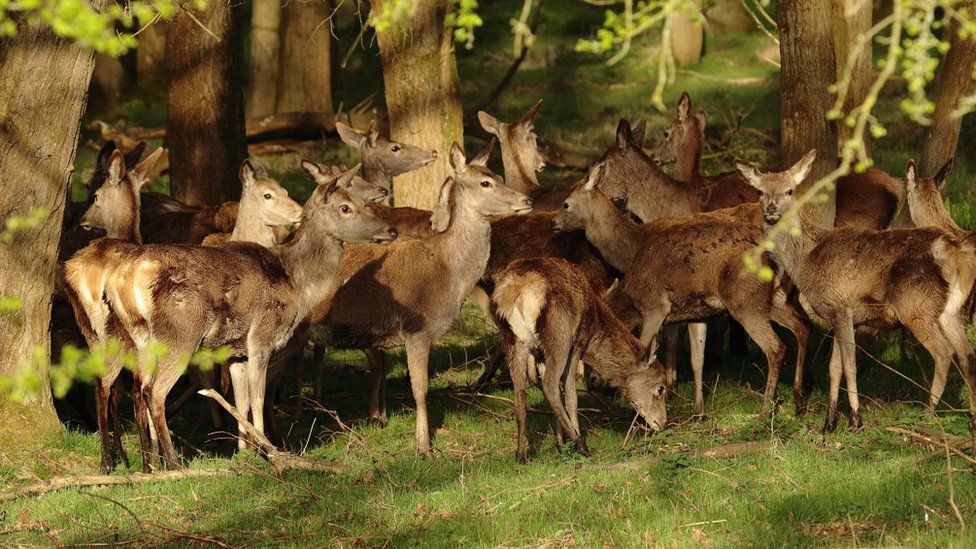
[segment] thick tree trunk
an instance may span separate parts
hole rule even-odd
[[[163,89],[166,77],[165,70],[166,34],[167,22],[159,20],[142,31],[138,36],[138,45],[136,49],[136,79],[138,86],[144,90]]]
[[[95,64],[90,86],[90,97],[89,101],[93,108],[101,110],[110,110],[116,108],[121,101],[127,78],[126,72],[120,59],[106,54],[97,54],[95,60]]]
[[[311,112],[332,113],[330,46],[331,30],[331,9],[329,0],[290,0],[281,11],[281,59],[278,83],[276,113]]]
[[[958,25],[954,22],[948,30],[951,47],[939,72],[934,111],[931,124],[922,148],[921,162],[919,167],[921,175],[928,177],[934,176],[950,157],[955,156],[961,128],[962,117],[955,115],[960,99],[973,89],[973,68],[976,61],[976,41],[973,36],[963,40],[958,33]],[[957,9],[974,11],[974,2],[969,0]]]
[[[836,78],[835,60],[831,25],[833,9],[830,0],[783,0],[778,5],[778,23],[780,31],[781,71],[781,141],[784,166],[792,165],[812,149],[817,149],[818,154],[806,186],[835,169],[838,152],[836,128],[824,116],[832,107],[834,97],[827,90]],[[831,191],[828,201],[810,204],[809,209],[825,224],[832,225],[834,214],[834,199]]]
[[[447,0],[422,0],[417,2],[412,15],[405,15],[395,22],[391,28],[377,33],[383,67],[384,84],[392,138],[421,147],[436,149],[439,153],[437,161],[425,168],[397,177],[394,183],[394,200],[396,205],[431,209],[435,206],[440,185],[451,172],[447,163],[448,152],[453,142],[462,143],[462,113],[452,31],[443,23],[450,4]],[[382,10],[386,0],[372,0],[373,10]]]
[[[279,34],[282,8],[280,0],[253,0],[250,40],[250,64],[247,103],[247,116],[251,117],[269,115],[275,113],[276,96],[279,78],[280,39]]]
[[[686,67],[696,65],[700,60],[702,52],[704,32],[703,26],[696,19],[693,9],[688,8],[675,13],[672,19],[671,38],[671,47],[675,65],[679,67]],[[697,7],[701,9],[701,0],[693,0]]]
[[[866,33],[872,27],[872,3],[864,0],[832,0],[833,11],[834,47],[836,72],[835,81],[841,80],[851,57],[857,55],[844,107],[844,113],[850,112],[856,106],[861,104],[867,95],[873,78],[871,62],[871,49],[869,43],[855,51],[857,38]],[[838,124],[837,126],[841,145],[853,137],[854,129],[845,124]],[[869,155],[871,148],[871,135],[867,134],[862,137]]]
[[[65,205],[79,134],[81,118],[86,106],[87,92],[94,65],[92,52],[68,41],[56,39],[50,31],[25,26],[13,37],[0,40],[0,196],[0,221],[12,216],[23,216],[37,206],[48,212],[38,227],[18,234],[11,244],[0,243],[0,295],[18,297],[23,304],[20,311],[0,316],[0,374],[10,374],[32,359],[36,348],[50,356],[49,325],[57,254]],[[29,404],[41,414],[55,417],[47,367],[41,366],[38,372],[41,382],[41,394]]]
[[[239,167],[247,155],[244,120],[242,60],[243,10],[239,3],[210,1],[205,10],[194,12],[197,18],[216,38],[203,29],[182,9],[168,25],[166,46],[169,83],[167,106],[167,146],[169,150],[172,193],[175,198],[193,205],[213,205],[238,197],[240,192]]]

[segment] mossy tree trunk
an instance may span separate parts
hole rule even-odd
[[[445,18],[450,8],[449,0],[417,0],[412,14],[403,15],[389,28],[377,33],[383,67],[384,84],[392,138],[421,147],[435,149],[439,152],[437,161],[425,168],[397,177],[394,182],[394,200],[396,205],[432,209],[436,203],[438,190],[441,184],[450,173],[447,155],[453,142],[462,143],[462,111],[452,32],[445,24]],[[372,0],[372,10],[382,10],[386,0]]]
[[[239,167],[247,155],[245,136],[243,88],[243,7],[238,3],[211,1],[203,11],[195,11],[195,16],[210,32],[206,31],[181,9],[168,25],[166,51],[169,84],[167,103],[167,131],[166,144],[169,149],[172,194],[178,199],[193,205],[214,205],[229,199],[235,199],[240,195]]]
[[[923,144],[920,167],[920,173],[926,177],[934,176],[950,157],[955,155],[961,129],[962,117],[955,115],[960,99],[973,89],[974,62],[976,64],[976,39],[970,37],[963,39],[958,32],[958,25],[954,22],[949,28],[950,49],[938,74],[937,90],[935,97],[935,109],[930,127]],[[956,8],[960,10],[968,10],[973,13],[975,3],[969,0]]]
[[[831,24],[833,17],[832,0],[784,0],[778,3],[778,24],[780,31],[781,75],[781,146],[784,166],[792,165],[812,149],[817,149],[818,155],[806,185],[824,176],[836,167],[838,148],[836,127],[826,119],[825,115],[831,108],[835,97],[827,90],[837,77]],[[827,201],[811,204],[809,208],[823,224],[832,225],[835,211],[833,192]]]
[[[49,326],[59,240],[78,141],[81,118],[85,110],[88,89],[94,66],[94,53],[69,41],[58,39],[49,30],[23,26],[16,36],[0,39],[0,167],[0,221],[15,216],[25,216],[33,207],[43,208],[47,213],[38,227],[19,233],[11,244],[0,243],[0,295],[19,298],[23,304],[19,311],[0,316],[0,374],[11,374],[30,361],[38,348],[44,356],[50,356]],[[41,393],[30,397],[27,408],[56,422],[47,366],[38,364]]]

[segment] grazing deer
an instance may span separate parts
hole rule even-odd
[[[121,152],[113,149],[105,166],[104,179],[92,196],[90,206],[79,221],[80,227],[105,229],[106,237],[95,240],[79,251],[65,263],[65,292],[74,311],[77,323],[90,347],[105,343],[112,337],[128,342],[128,336],[104,299],[104,291],[112,270],[121,262],[124,255],[142,244],[139,229],[140,189],[148,180],[148,173],[163,152],[158,149],[144,161],[126,173],[126,161]],[[94,380],[97,421],[101,444],[101,470],[106,473],[114,469],[117,464],[127,460],[121,441],[121,428],[118,418],[118,391],[112,391],[123,365],[121,357],[113,357],[106,372]],[[112,415],[112,428],[108,427],[110,411]]]
[[[523,463],[527,460],[526,411],[526,389],[528,381],[540,384],[556,420],[557,436],[561,440],[561,433],[567,433],[580,454],[589,455],[577,416],[576,365],[583,360],[613,386],[620,387],[633,407],[656,432],[666,426],[666,393],[664,368],[651,353],[647,353],[594,290],[586,276],[566,260],[552,258],[516,260],[498,275],[498,283],[492,298],[497,314],[503,321],[503,340],[507,342],[509,367],[514,385],[517,432],[517,459]],[[546,365],[540,377],[533,355]],[[559,390],[562,384],[565,394],[565,407]]]
[[[930,409],[934,409],[943,392],[953,354],[957,357],[968,387],[971,411],[976,403],[976,378],[972,365],[973,351],[967,340],[963,309],[976,278],[976,258],[973,245],[937,228],[896,229],[879,231],[850,227],[829,229],[816,224],[801,211],[793,215],[794,191],[806,178],[817,152],[813,150],[785,172],[765,173],[746,162],[737,159],[734,164],[738,172],[759,190],[764,232],[774,245],[773,256],[799,289],[804,306],[813,317],[821,320],[835,332],[829,369],[830,385],[830,402],[824,428],[828,432],[836,427],[836,412],[841,374],[846,378],[848,397],[852,411],[850,427],[855,430],[861,428],[856,377],[855,327],[862,325],[878,328],[905,327],[926,347],[936,363],[930,397]]]
[[[310,309],[328,293],[343,253],[342,241],[391,241],[397,233],[369,213],[362,201],[342,190],[343,180],[355,175],[350,172],[331,184],[319,186],[304,207],[300,227],[288,242],[272,250],[252,243],[229,243],[221,247],[155,244],[129,247],[111,270],[106,280],[104,297],[140,354],[140,366],[134,377],[133,395],[146,471],[150,466],[150,431],[155,432],[166,466],[179,467],[165,417],[165,397],[183,372],[191,354],[199,348],[230,347],[232,354],[231,373],[238,410],[251,410],[255,427],[263,430],[262,406],[265,370],[271,353],[285,344],[294,329]],[[145,362],[150,342],[164,343],[168,350],[152,371]],[[246,367],[240,360],[247,357]]]
[[[310,316],[313,334],[329,346],[342,349],[361,348],[379,349],[401,345],[406,347],[409,374],[417,409],[416,428],[416,449],[425,456],[431,449],[427,413],[428,361],[431,344],[448,330],[457,317],[463,300],[484,272],[489,253],[492,216],[519,214],[531,211],[532,201],[523,194],[507,187],[501,178],[486,167],[490,148],[467,164],[461,147],[456,144],[451,148],[450,163],[456,173],[455,179],[447,181],[441,190],[442,204],[430,219],[436,235],[426,239],[403,239],[385,247],[367,245],[349,246],[338,276],[340,283],[333,300],[321,300]],[[385,370],[374,371],[374,400],[384,392]]]
[[[599,161],[589,172],[582,184],[573,189],[562,210],[552,222],[555,230],[584,229],[587,238],[614,267],[625,274],[620,291],[642,314],[641,345],[650,345],[663,324],[678,322],[701,322],[709,318],[727,313],[740,323],[765,354],[769,365],[763,411],[768,412],[774,404],[779,372],[786,348],[772,328],[771,321],[784,326],[796,336],[798,343],[796,374],[794,389],[797,406],[802,406],[802,373],[808,329],[803,317],[787,302],[785,292],[776,283],[764,282],[746,270],[741,258],[763,237],[758,225],[759,212],[756,204],[687,216],[664,219],[640,225],[617,210],[598,185],[606,167]],[[693,338],[692,367],[695,379],[695,414],[704,414],[702,386],[703,345],[695,346]]]

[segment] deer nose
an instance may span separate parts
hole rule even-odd
[[[432,157],[436,159],[438,155],[437,151],[436,149],[431,151]]]
[[[533,206],[533,199],[528,197],[523,199],[523,202],[525,205],[530,207]]]
[[[380,197],[383,198],[387,197],[389,194],[389,190],[384,187],[378,187],[378,192]]]
[[[392,239],[396,239],[398,236],[398,230],[395,228],[390,228],[388,232],[390,236]]]

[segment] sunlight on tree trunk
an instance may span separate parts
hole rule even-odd
[[[863,102],[868,93],[873,78],[871,49],[868,43],[858,51],[854,51],[858,36],[867,33],[872,25],[872,11],[873,5],[870,1],[858,0],[832,0],[833,12],[833,30],[835,62],[835,81],[842,81],[850,56],[858,55],[843,108],[843,112],[849,112]],[[840,122],[837,126],[840,143],[844,143],[854,136],[854,129],[846,124]],[[871,137],[869,132],[863,136],[866,150],[870,155],[871,145]]]
[[[781,74],[781,135],[783,166],[793,165],[811,149],[818,149],[817,158],[806,184],[817,181],[837,167],[838,143],[836,128],[824,115],[832,108],[833,98],[827,89],[835,82],[837,74],[831,25],[833,9],[830,0],[783,0],[778,5],[778,23],[780,30]],[[828,192],[828,200],[805,206],[824,224],[833,224],[835,204],[833,192]]]
[[[169,149],[171,188],[174,197],[192,205],[214,205],[229,199],[235,199],[240,195],[239,167],[247,155],[245,136],[242,76],[243,6],[221,2],[210,2],[204,11],[194,11],[198,24],[182,9],[169,24],[166,45],[169,82],[166,145]]]
[[[277,113],[308,112],[332,113],[330,46],[331,33],[330,4],[327,0],[291,0],[281,10],[281,62],[279,70],[276,109]]]
[[[31,208],[41,207],[48,213],[38,227],[19,233],[12,244],[0,244],[0,294],[19,298],[23,305],[20,311],[0,316],[0,374],[12,374],[31,359],[35,348],[48,355],[50,350],[49,326],[58,247],[64,210],[72,173],[82,115],[86,105],[86,95],[94,65],[94,57],[91,51],[69,41],[56,39],[50,31],[26,26],[14,37],[0,40],[0,164],[3,168],[0,189],[0,219],[26,215]],[[53,417],[54,411],[47,366],[39,366],[40,393],[29,402],[33,408]]]
[[[250,62],[247,101],[247,117],[263,116],[274,113],[279,76],[280,48],[280,39],[279,35],[282,10],[280,0],[253,0],[250,37]]]
[[[388,29],[377,33],[383,66],[384,81],[392,138],[425,148],[433,148],[439,152],[437,161],[427,167],[396,178],[394,184],[394,200],[396,205],[432,209],[436,203],[438,190],[445,178],[451,174],[448,164],[448,152],[453,141],[462,142],[462,113],[452,31],[443,23],[449,8],[448,0],[424,0],[417,3],[412,14],[404,15]],[[383,9],[385,0],[372,0],[373,10]]]
[[[676,13],[672,19],[671,40],[671,45],[674,62],[677,67],[689,67],[697,64],[701,60],[704,33],[703,26],[698,22],[692,9],[688,8]],[[701,9],[701,0],[693,0],[696,5]]]

